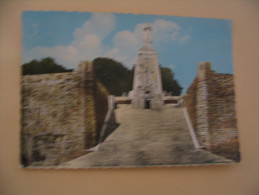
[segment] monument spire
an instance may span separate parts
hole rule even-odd
[[[143,46],[144,47],[152,48],[152,28],[151,24],[146,24],[144,28],[144,32],[142,33],[144,33]]]
[[[141,48],[138,52],[138,54],[134,70],[133,89],[131,93],[132,95],[132,104],[134,108],[139,108],[154,109],[158,110],[162,109],[163,105],[162,92],[162,85],[161,74],[158,60],[157,58],[157,54],[155,50],[152,46],[152,27],[150,24],[146,24],[143,29],[143,44]]]

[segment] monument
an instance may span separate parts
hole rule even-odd
[[[143,40],[143,44],[138,53],[136,63],[134,66],[134,77],[133,81],[132,100],[132,104],[133,108],[153,109],[158,110],[162,109],[163,105],[162,93],[163,91],[162,87],[161,74],[156,51],[152,46],[152,27],[150,24],[146,24],[143,30],[144,36]]]

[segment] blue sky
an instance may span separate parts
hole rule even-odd
[[[176,78],[185,91],[194,79],[197,72],[197,63],[203,61],[210,61],[214,70],[221,73],[233,73],[232,66],[232,50],[231,27],[231,20],[201,18],[152,15],[123,14],[111,13],[64,12],[44,11],[25,11],[22,16],[22,20],[23,24],[22,28],[23,34],[22,40],[23,48],[23,63],[28,62],[34,59],[41,59],[45,57],[52,57],[60,64],[68,68],[76,68],[80,61],[88,60],[92,60],[97,57],[109,57],[119,61],[130,69],[135,62],[137,53],[142,43],[142,31],[144,23],[150,23],[153,27],[153,46],[158,53],[159,62],[162,66],[171,68],[174,72]]]

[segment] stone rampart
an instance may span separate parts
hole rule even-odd
[[[216,145],[214,144],[222,143],[231,138],[237,137],[237,131],[235,111],[235,99],[233,79],[233,75],[227,74],[219,74],[212,71],[208,73],[208,121],[210,128],[210,133],[214,139],[211,140],[211,144]]]
[[[22,162],[24,166],[51,166],[56,165],[84,154],[88,148],[93,147],[97,142],[99,133],[107,111],[107,98],[108,94],[104,87],[97,83],[94,79],[90,63],[82,63],[77,71],[66,73],[48,74],[24,76],[22,78]]]
[[[197,83],[198,81],[196,77],[191,85],[188,89],[185,96],[184,101],[186,103],[184,103],[188,111],[189,116],[194,130],[197,130],[196,112],[196,107],[197,95],[196,90],[197,92]],[[196,133],[197,135],[197,132]]]
[[[211,66],[209,62],[199,63],[198,73],[196,77],[190,87],[188,88],[185,99],[185,103],[194,129],[200,145],[205,148],[212,150],[213,146],[217,145],[224,144],[229,141],[237,138],[237,132],[235,112],[235,97],[234,90],[233,75],[229,74],[223,74],[217,73],[211,70]]]

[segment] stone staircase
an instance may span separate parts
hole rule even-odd
[[[97,151],[92,152],[73,160],[61,165],[60,168],[78,168],[101,167],[128,167],[151,166],[197,165],[200,164],[224,164],[234,162],[225,158],[201,149],[195,149],[187,126],[182,107],[175,107],[169,104],[165,105],[161,111],[156,111],[148,109],[134,109],[128,104],[120,104],[116,110],[116,117],[120,125],[99,147]]]

